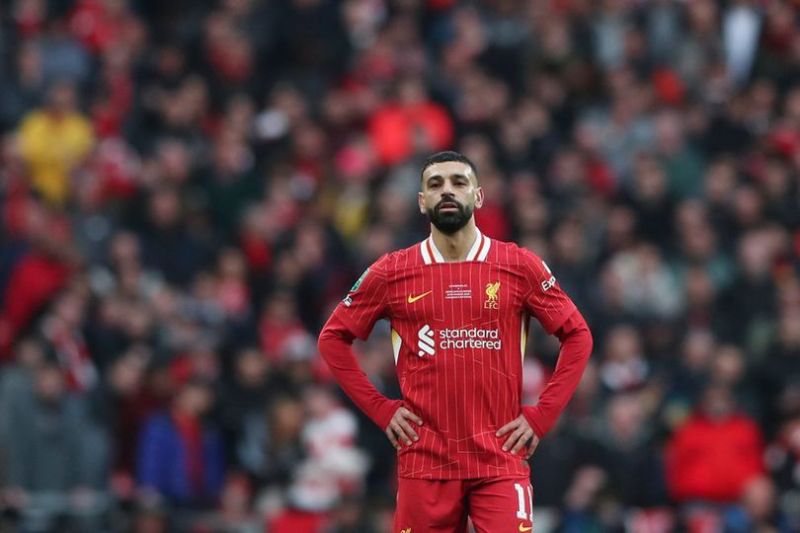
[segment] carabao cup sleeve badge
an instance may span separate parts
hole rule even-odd
[[[356,281],[351,288],[349,292],[353,292],[357,291],[368,274],[369,270],[369,268],[367,268]]]

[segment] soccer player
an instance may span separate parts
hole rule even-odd
[[[573,395],[591,353],[592,339],[585,321],[545,263],[530,251],[483,236],[476,226],[473,213],[484,201],[474,164],[462,154],[447,151],[429,156],[422,169],[419,209],[431,219],[431,236],[412,247],[382,256],[366,270],[332,314],[319,337],[319,350],[340,385],[359,408],[384,430],[398,452],[398,490],[394,533],[465,532],[469,516],[477,532],[525,532],[533,530],[532,491],[527,461]],[[352,350],[353,338],[367,339],[377,319],[390,320],[392,347],[403,400],[390,400],[378,392],[360,368]],[[562,341],[557,366],[536,406],[521,406],[522,367],[529,316],[535,317],[548,332]]]

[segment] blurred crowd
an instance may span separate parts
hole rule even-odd
[[[384,435],[347,402],[316,353],[315,336],[331,310],[364,268],[383,253],[422,240],[429,230],[416,208],[420,161],[434,150],[456,148],[476,162],[487,200],[476,216],[480,229],[493,238],[515,241],[543,256],[592,326],[596,349],[573,402],[532,459],[536,531],[780,532],[800,531],[800,4],[789,0],[170,0],[0,0],[0,528],[19,531],[388,532],[394,501],[394,451]],[[379,323],[369,341],[356,347],[365,372],[387,396],[398,395],[386,324]],[[524,396],[533,403],[556,363],[558,342],[537,329],[527,350]]]

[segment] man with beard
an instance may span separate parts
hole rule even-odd
[[[457,152],[441,152],[428,157],[422,169],[419,209],[431,219],[431,237],[409,248],[382,256],[362,274],[327,322],[319,338],[319,349],[345,393],[387,434],[398,453],[398,495],[393,532],[466,531],[468,516],[478,532],[515,531],[532,531],[532,491],[527,460],[559,416],[579,382],[591,351],[592,337],[584,320],[546,265],[538,256],[513,244],[488,239],[477,229],[472,212],[484,203],[474,164]],[[367,339],[377,319],[390,320],[392,346],[403,400],[390,400],[378,392],[360,368],[351,348],[354,338]],[[522,367],[529,316],[534,316],[550,334],[555,334],[562,342],[557,367],[535,406],[521,406]]]

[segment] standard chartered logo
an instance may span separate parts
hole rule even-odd
[[[500,350],[502,342],[500,338],[498,329],[468,328],[460,329],[444,329],[439,332],[439,347],[442,349],[479,349]]]
[[[435,347],[434,332],[429,325],[425,325],[418,331],[418,344],[419,350],[418,355],[421,357],[426,354],[430,356],[435,355]]]
[[[418,332],[418,354],[421,358],[426,355],[433,356],[437,347],[444,350],[451,349],[476,349],[501,350],[502,344],[498,329],[468,328],[445,329],[435,332],[427,323]]]

